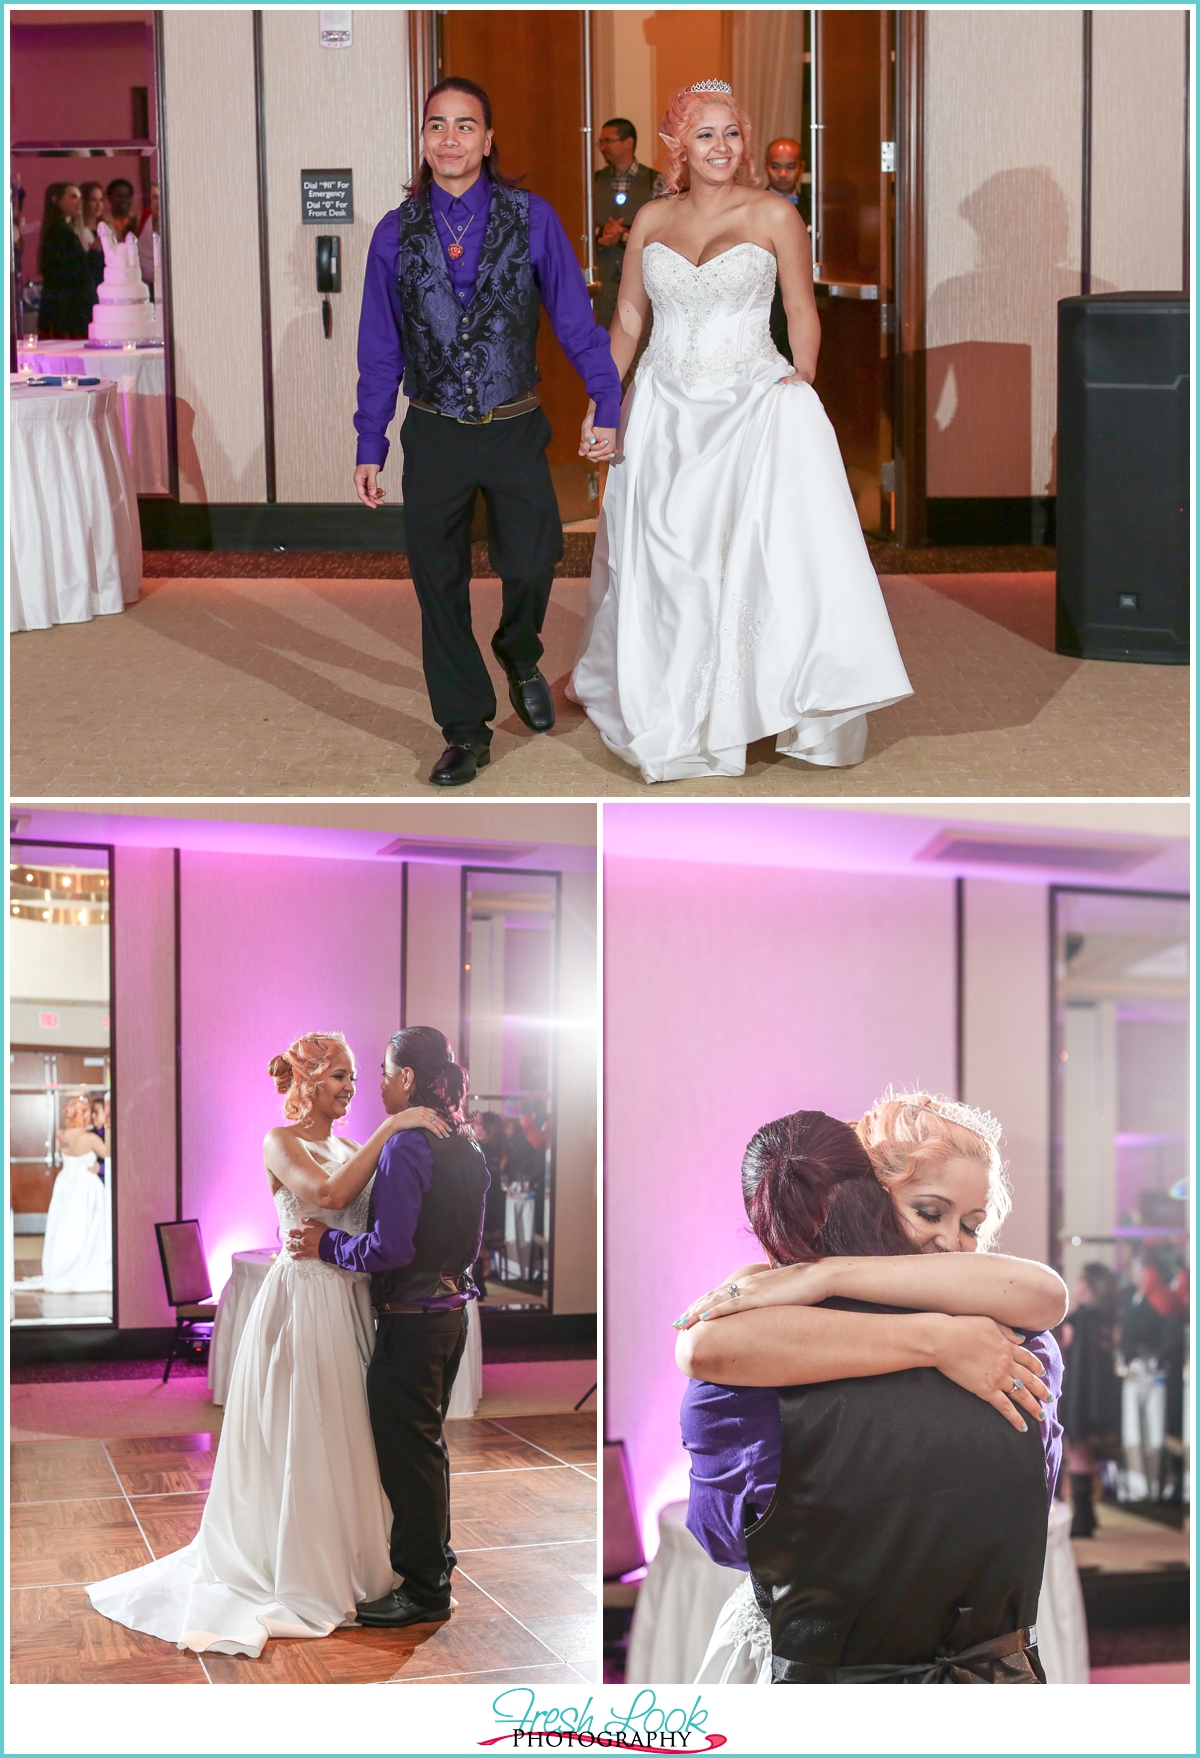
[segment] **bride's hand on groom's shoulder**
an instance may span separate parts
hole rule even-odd
[[[719,1284],[692,1303],[674,1323],[673,1329],[686,1330],[701,1320],[725,1316],[749,1306],[776,1303],[771,1299],[749,1299],[751,1280],[756,1291],[761,1285],[758,1278],[779,1275],[768,1263],[760,1262],[739,1267]],[[820,1294],[812,1294],[813,1301],[824,1297]],[[737,1289],[737,1294],[730,1295],[730,1288]],[[794,1294],[790,1303],[797,1303]]]
[[[431,1108],[422,1106],[411,1106],[405,1110],[392,1116],[389,1120],[394,1134],[404,1130],[415,1129],[426,1129],[438,1137],[447,1137],[451,1132],[451,1126],[441,1114]]]

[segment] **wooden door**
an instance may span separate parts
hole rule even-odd
[[[583,13],[577,11],[457,10],[441,13],[441,76],[460,75],[483,85],[491,100],[500,167],[506,176],[521,176],[526,186],[554,207],[582,266],[586,233],[583,143]],[[550,464],[586,468],[578,457],[579,429],[588,404],[584,386],[556,340],[543,311],[538,343],[542,401],[554,431],[548,454]]]
[[[817,140],[814,173],[814,250],[822,339],[816,386],[837,434],[863,529],[889,536],[893,523],[891,381],[888,344],[893,306],[892,245],[895,176],[886,167],[885,140],[895,152],[892,112],[894,81],[893,14],[881,10],[817,10],[813,75]]]

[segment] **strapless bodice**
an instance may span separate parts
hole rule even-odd
[[[90,1151],[83,1155],[63,1155],[61,1171],[86,1171],[97,1163],[97,1155]]]
[[[777,268],[773,253],[756,244],[743,242],[698,266],[668,246],[654,240],[643,249],[642,279],[653,306],[653,329],[645,357],[645,368],[690,390],[703,381],[718,381],[747,374],[791,370],[771,341],[769,323]]]

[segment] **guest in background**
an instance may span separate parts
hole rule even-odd
[[[1164,1446],[1169,1481],[1164,1481],[1161,1493],[1163,1501],[1182,1502],[1185,1460],[1183,1416],[1184,1410],[1184,1373],[1189,1354],[1190,1272],[1184,1264],[1170,1282],[1171,1309],[1164,1317],[1160,1365],[1164,1376],[1166,1397]]]
[[[118,242],[122,242],[132,230],[136,235],[137,219],[133,212],[134,188],[127,178],[115,178],[107,185],[106,193],[108,211],[105,216]]]
[[[105,194],[103,185],[95,181],[89,181],[80,185],[81,209],[75,228],[88,254],[88,261],[95,287],[104,279],[105,261],[98,229],[104,213]]]
[[[53,339],[86,339],[94,305],[96,284],[87,251],[74,225],[83,208],[79,186],[71,183],[53,183],[46,190],[38,253],[38,266],[43,284],[38,316],[38,336]]]
[[[764,169],[770,191],[786,200],[800,212],[800,195],[803,164],[800,144],[792,139],[782,137],[771,142],[766,151]],[[777,282],[770,315],[770,331],[772,342],[787,360],[792,361],[787,319],[780,288]]]
[[[139,236],[139,261],[143,280],[150,290],[152,299],[156,299],[155,286],[155,241],[159,231],[159,187],[156,181],[151,186],[149,210],[143,219]]]
[[[613,321],[630,226],[638,210],[654,197],[656,176],[652,168],[640,165],[636,158],[637,134],[634,125],[625,118],[613,118],[604,124],[596,143],[607,164],[594,175],[594,232],[600,288],[596,302],[596,321],[607,330]]]
[[[503,1118],[497,1113],[489,1111],[474,1119],[474,1133],[483,1151],[491,1182],[486,1193],[482,1242],[487,1261],[482,1274],[494,1273],[502,1261],[505,1229],[506,1186],[503,1178],[506,1162],[506,1149]]]
[[[1094,1504],[1096,1466],[1100,1459],[1120,1456],[1121,1386],[1115,1368],[1118,1310],[1118,1287],[1115,1273],[1101,1262],[1087,1263],[1073,1289],[1074,1304],[1060,1336],[1064,1351],[1064,1388],[1059,1415],[1065,1432],[1074,1513],[1071,1530],[1072,1538],[1091,1538],[1096,1528]]]

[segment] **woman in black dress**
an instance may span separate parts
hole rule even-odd
[[[1072,1538],[1091,1538],[1096,1527],[1093,1505],[1095,1471],[1098,1459],[1120,1457],[1121,1389],[1114,1360],[1118,1331],[1118,1284],[1113,1270],[1099,1262],[1086,1263],[1075,1285],[1073,1307],[1063,1331],[1064,1387],[1059,1416],[1065,1430],[1073,1507]]]
[[[83,201],[78,185],[60,182],[47,186],[38,251],[38,267],[43,282],[38,317],[39,338],[86,340],[96,296],[96,281],[92,266],[92,260],[73,224],[80,214]]]

